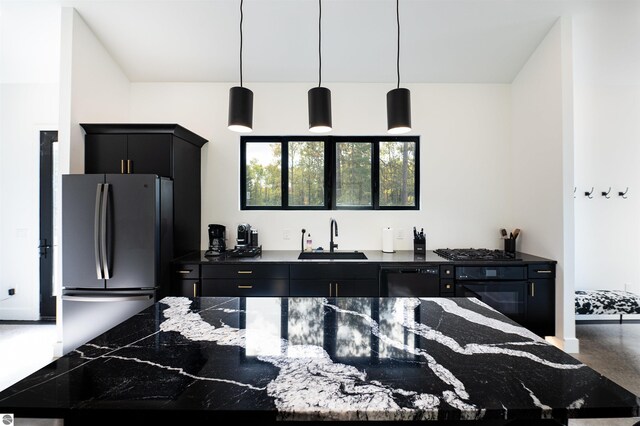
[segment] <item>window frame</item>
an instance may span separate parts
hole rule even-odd
[[[310,136],[240,136],[240,210],[310,210],[361,210],[365,211],[388,210],[420,210],[420,136],[322,136],[314,135]],[[415,172],[415,205],[409,206],[380,206],[379,199],[380,182],[379,157],[379,142],[415,142]],[[289,167],[288,142],[324,142],[324,202],[322,206],[289,206]],[[372,144],[371,167],[371,193],[372,201],[371,206],[338,206],[336,190],[336,146],[338,142],[368,143]],[[248,206],[246,198],[246,143],[281,143],[281,206]]]

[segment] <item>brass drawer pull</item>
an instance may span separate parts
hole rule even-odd
[[[121,174],[124,174],[124,159],[121,159]]]
[[[238,289],[251,289],[254,287],[251,285],[237,285]]]
[[[531,297],[535,297],[535,282],[531,282]]]
[[[549,274],[553,272],[552,270],[537,270],[534,272],[538,273],[543,274]]]
[[[239,270],[238,273],[239,274],[251,274],[254,272],[250,270],[247,271],[243,270]]]
[[[197,297],[197,282],[194,282],[193,285],[193,296],[194,298]]]
[[[339,291],[338,283],[334,283],[336,284],[336,297],[339,297],[338,291]]]
[[[188,274],[192,272],[192,270],[177,270],[176,272],[179,274]]]
[[[329,297],[332,297],[332,283],[329,283]]]
[[[130,174],[132,173],[132,161],[128,159],[127,162],[127,173]]]

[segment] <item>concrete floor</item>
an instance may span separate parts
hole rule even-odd
[[[580,343],[580,352],[575,357],[636,395],[640,395],[640,323],[608,323],[600,324],[577,325],[576,333]],[[17,326],[0,325],[0,357],[1,365],[11,365],[19,368],[12,368],[10,374],[5,370],[0,376],[0,390],[4,388],[42,367],[52,360],[52,346],[55,339],[55,331],[52,325],[21,325]],[[569,426],[631,426],[640,421],[640,418],[626,419],[569,420]],[[16,426],[62,426],[61,420],[33,419],[16,419]]]
[[[636,395],[640,395],[640,323],[625,323],[587,324],[583,325],[579,323],[576,327],[576,335],[580,342],[580,353],[574,356],[579,360]],[[628,419],[576,420],[570,420],[569,426],[631,426],[640,421],[640,418]]]

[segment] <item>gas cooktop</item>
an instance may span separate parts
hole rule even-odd
[[[491,260],[520,260],[515,253],[506,252],[502,250],[478,249],[471,248],[463,249],[451,249],[447,248],[445,249],[438,249],[433,252],[446,259],[458,261],[475,260],[484,260],[482,261]]]

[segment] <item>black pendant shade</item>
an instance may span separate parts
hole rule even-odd
[[[317,133],[332,131],[331,97],[331,91],[324,87],[316,87],[308,90],[309,131]]]
[[[228,127],[230,130],[243,133],[252,132],[252,126],[253,98],[253,92],[245,87],[236,86],[231,88],[229,94],[229,104]]]
[[[388,133],[393,134],[401,134],[411,131],[411,118],[410,91],[405,88],[397,88],[387,92],[387,111]]]

